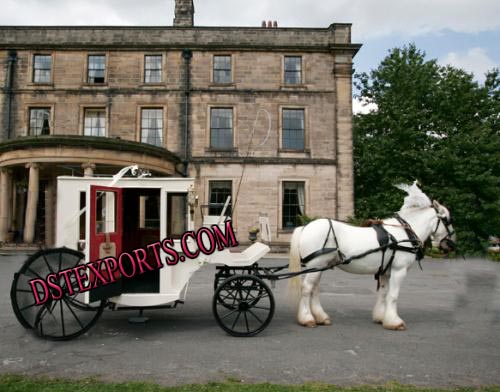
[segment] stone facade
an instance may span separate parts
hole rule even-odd
[[[106,164],[118,167],[120,151],[114,151],[112,143],[134,143],[141,150],[141,108],[163,108],[162,146],[153,148],[169,151],[164,157],[145,149],[140,162],[158,175],[182,175],[181,160],[188,176],[195,177],[200,204],[209,203],[209,182],[213,180],[232,181],[233,199],[237,198],[233,220],[243,242],[249,227],[255,226],[261,213],[269,215],[274,245],[285,245],[290,239],[290,230],[282,227],[283,181],[299,181],[304,183],[305,211],[306,215],[345,218],[353,213],[352,119],[351,93],[353,57],[361,46],[350,42],[350,24],[333,24],[327,28],[274,28],[192,27],[192,1],[177,1],[175,27],[0,27],[0,83],[4,89],[0,95],[2,132],[0,136],[0,167],[13,171],[14,179],[28,178],[28,169],[20,165],[32,162],[84,164],[94,165],[91,172],[104,173]],[[85,145],[84,126],[85,110],[98,109],[104,112],[106,146],[98,146],[91,159],[70,159],[73,152]],[[212,108],[232,108],[232,149],[218,150],[210,147],[210,112]],[[30,108],[50,108],[50,135],[38,137],[29,154],[9,147],[9,143],[29,137]],[[304,149],[291,150],[283,149],[283,112],[286,108],[304,110]],[[11,201],[0,203],[0,237],[12,225],[14,213],[8,208],[16,192],[11,190],[12,175],[4,174],[1,180],[11,188],[1,191]],[[105,83],[88,83],[88,55],[105,55]],[[50,82],[33,83],[34,55],[49,55],[51,59]],[[148,54],[161,56],[161,81],[145,84],[145,58]],[[230,56],[231,74],[229,83],[214,82],[214,56]],[[286,84],[284,59],[288,56],[301,57],[301,83]],[[41,179],[49,172],[48,199],[53,200],[54,176],[65,172],[40,167]],[[72,136],[70,146],[64,142],[36,147],[41,139]],[[9,68],[9,57],[14,52],[16,57],[13,69]],[[11,105],[11,115],[8,119],[7,102]]]

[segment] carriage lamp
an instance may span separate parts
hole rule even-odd
[[[191,185],[188,190],[188,203],[191,208],[192,209],[197,206],[198,202],[198,197],[195,192],[194,187],[195,186]]]

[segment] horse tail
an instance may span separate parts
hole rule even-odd
[[[291,238],[290,249],[289,264],[288,268],[290,273],[297,273],[301,271],[301,259],[299,249],[300,240],[301,234],[304,228],[303,226],[296,228],[293,233]],[[299,274],[290,279],[288,287],[289,297],[293,305],[297,306],[301,295],[301,280]]]

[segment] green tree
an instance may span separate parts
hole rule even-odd
[[[378,110],[354,116],[354,145],[356,216],[360,218],[387,216],[400,208],[403,195],[392,186],[401,182],[409,183],[417,178],[429,196],[441,202],[450,209],[457,233],[459,250],[470,253],[484,250],[489,235],[500,235],[500,76],[498,68],[487,73],[485,83],[481,86],[465,71],[448,66],[444,67],[437,64],[436,60],[426,60],[425,53],[411,45],[393,49],[375,70],[355,76],[355,84],[360,98],[364,101],[376,104]]]

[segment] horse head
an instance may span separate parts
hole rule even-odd
[[[432,202],[432,206],[436,212],[437,217],[437,221],[436,226],[431,236],[432,245],[440,249],[445,252],[453,251],[456,247],[456,235],[453,227],[451,223],[451,217],[448,209],[435,200]]]

